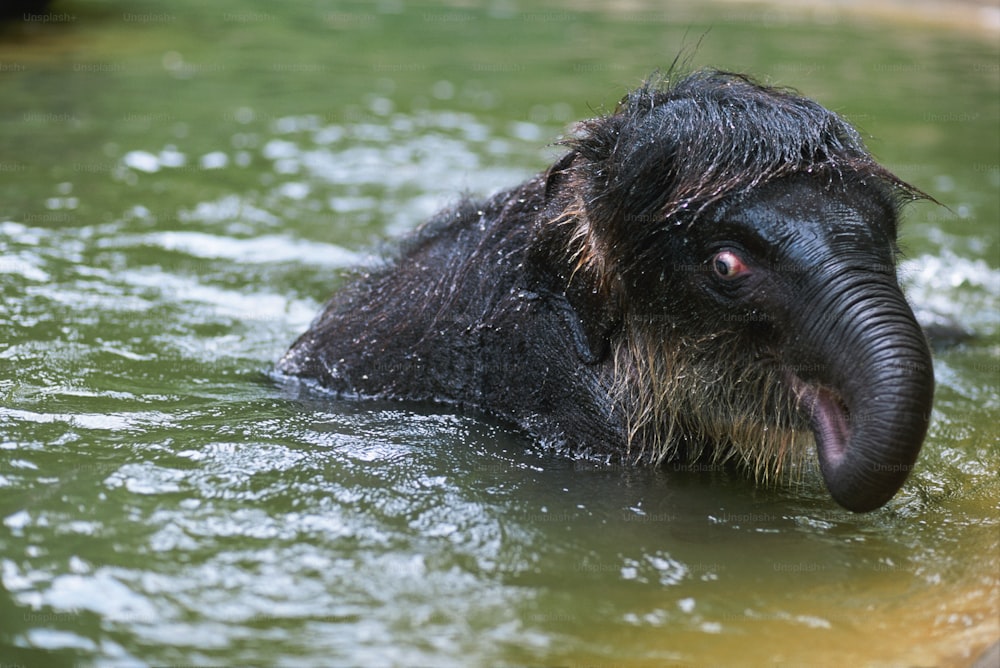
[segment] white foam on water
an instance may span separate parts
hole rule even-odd
[[[981,258],[972,259],[960,256],[949,249],[943,248],[936,254],[926,254],[904,261],[900,268],[901,281],[908,297],[916,311],[949,318],[963,326],[972,328],[978,334],[995,334],[1000,326],[1000,269],[994,268]]]

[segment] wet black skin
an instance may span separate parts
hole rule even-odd
[[[930,417],[934,384],[930,351],[896,280],[896,243],[899,202],[924,196],[876,165],[848,124],[810,100],[725,73],[695,73],[663,90],[645,88],[632,93],[615,114],[585,123],[580,138],[566,142],[573,149],[541,175],[485,201],[465,201],[430,220],[399,246],[395,256],[352,277],[278,363],[278,372],[314,380],[342,396],[426,400],[476,407],[516,424],[536,439],[579,456],[636,464],[651,464],[657,457],[638,456],[620,395],[613,394],[631,367],[615,363],[641,339],[654,356],[683,350],[689,367],[674,372],[719,379],[718,367],[763,369],[776,392],[775,409],[747,409],[759,388],[720,379],[732,387],[704,389],[720,407],[744,406],[744,414],[725,414],[718,424],[753,421],[769,428],[812,431],[824,480],[834,500],[850,510],[867,511],[883,506],[903,484],[919,453]],[[707,430],[671,433],[676,457]],[[714,420],[709,409],[689,420]],[[708,442],[707,451],[732,445]],[[780,405],[794,408],[782,418]]]
[[[760,189],[748,198],[722,204],[708,214],[714,224],[693,226],[687,234],[665,235],[660,275],[639,274],[622,281],[631,309],[657,315],[660,323],[695,333],[738,327],[747,339],[774,350],[790,386],[806,388],[803,409],[815,423],[821,463],[832,494],[843,506],[860,511],[882,506],[899,488],[915,460],[926,429],[933,389],[930,357],[924,337],[896,283],[894,249],[896,219],[883,191],[859,183],[831,184],[795,176]],[[480,205],[468,204],[435,220],[406,245],[395,263],[365,275],[338,295],[278,365],[281,372],[313,378],[341,394],[441,401],[474,406],[515,422],[540,439],[560,444],[580,455],[614,458],[621,452],[625,429],[610,406],[604,379],[612,363],[608,351],[622,331],[622,314],[584,290],[565,288],[571,265],[537,248],[539,237],[555,244],[544,225],[550,205],[545,175]],[[865,442],[849,446],[864,457],[844,458],[840,452],[858,431]]]
[[[572,271],[564,259],[555,265],[536,242],[554,207],[546,195],[546,175],[542,175],[511,191],[501,192],[486,202],[464,202],[456,209],[443,212],[403,243],[398,258],[361,275],[338,293],[277,365],[280,372],[314,379],[340,394],[441,402],[478,408],[514,422],[539,439],[585,456],[615,456],[625,434],[612,418],[610,400],[600,381],[607,360],[607,342],[591,351],[580,318],[603,318],[601,306],[578,313],[567,299],[565,278]],[[613,324],[589,320],[600,331]]]

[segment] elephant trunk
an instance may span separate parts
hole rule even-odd
[[[788,342],[793,369],[788,379],[799,399],[799,407],[809,416],[816,442],[821,471],[831,496],[844,507],[855,512],[873,511],[886,503],[903,484],[915,462],[928,427],[934,391],[932,361],[925,337],[892,275],[849,268],[809,285],[807,307],[797,313],[794,329],[798,334]]]

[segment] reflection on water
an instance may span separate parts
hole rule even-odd
[[[427,65],[349,96],[352,112],[339,119],[306,111],[315,91],[303,86],[299,112],[264,113],[273,95],[246,82],[292,87],[310,72],[284,68],[277,79],[232,77],[168,23],[142,34],[163,41],[149,53],[136,44],[90,45],[100,59],[131,48],[135,61],[184,84],[244,82],[222,103],[233,117],[224,131],[203,131],[153,85],[138,88],[163,108],[137,133],[142,116],[98,130],[82,121],[36,133],[37,153],[24,152],[0,222],[0,281],[4,296],[0,418],[0,656],[32,666],[61,655],[105,664],[222,663],[401,665],[587,664],[608,663],[903,665],[960,664],[999,635],[997,434],[1000,267],[995,255],[996,167],[963,173],[961,165],[995,162],[981,144],[952,155],[896,156],[922,187],[948,186],[950,211],[913,208],[902,273],[910,298],[933,314],[956,320],[977,334],[972,343],[939,352],[937,404],[928,442],[913,478],[885,511],[857,516],[834,506],[815,472],[776,488],[762,490],[729,469],[627,470],[559,459],[489,418],[434,407],[335,401],[305,385],[268,376],[272,363],[312,318],[344,269],[368,261],[378,239],[412,227],[462,192],[489,193],[527,177],[559,151],[548,146],[577,114],[564,98],[611,101],[621,90],[512,99],[511,89],[487,85],[483,67],[471,83]],[[406,65],[403,31],[479,27],[466,13],[419,12],[384,19],[390,38],[376,60]],[[587,44],[602,30],[622,41],[656,36],[656,25],[595,23],[592,16],[558,9],[576,32],[563,36],[557,19],[515,25]],[[31,114],[60,114],[73,69],[38,53],[49,81],[39,80]],[[384,24],[380,15],[344,9],[328,27],[355,15],[357,31]],[[485,35],[468,53],[510,52],[504,39]],[[325,40],[310,47],[317,64],[330,48],[347,62],[354,52]],[[940,72],[894,69],[910,88]],[[985,120],[997,103],[961,90]],[[6,141],[39,129],[30,124],[0,127]],[[302,9],[274,7],[266,15],[294,21]],[[191,110],[208,97],[195,88],[180,95]],[[842,60],[819,41],[808,58]],[[283,30],[278,24],[233,22],[243,30]],[[573,85],[582,88],[599,70],[578,68]],[[117,90],[111,85],[87,98],[92,105]],[[536,92],[564,82],[538,76]],[[79,169],[62,165],[69,150]],[[761,25],[740,28],[769,37]]]

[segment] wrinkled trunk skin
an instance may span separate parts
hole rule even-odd
[[[934,386],[932,362],[927,342],[893,276],[861,270],[844,269],[834,278],[812,282],[806,306],[797,312],[792,330],[798,333],[788,343],[792,370],[790,381],[798,394],[800,408],[808,414],[815,436],[821,471],[832,497],[845,508],[857,512],[873,511],[886,503],[902,486],[914,464],[927,430],[932,406]]]

